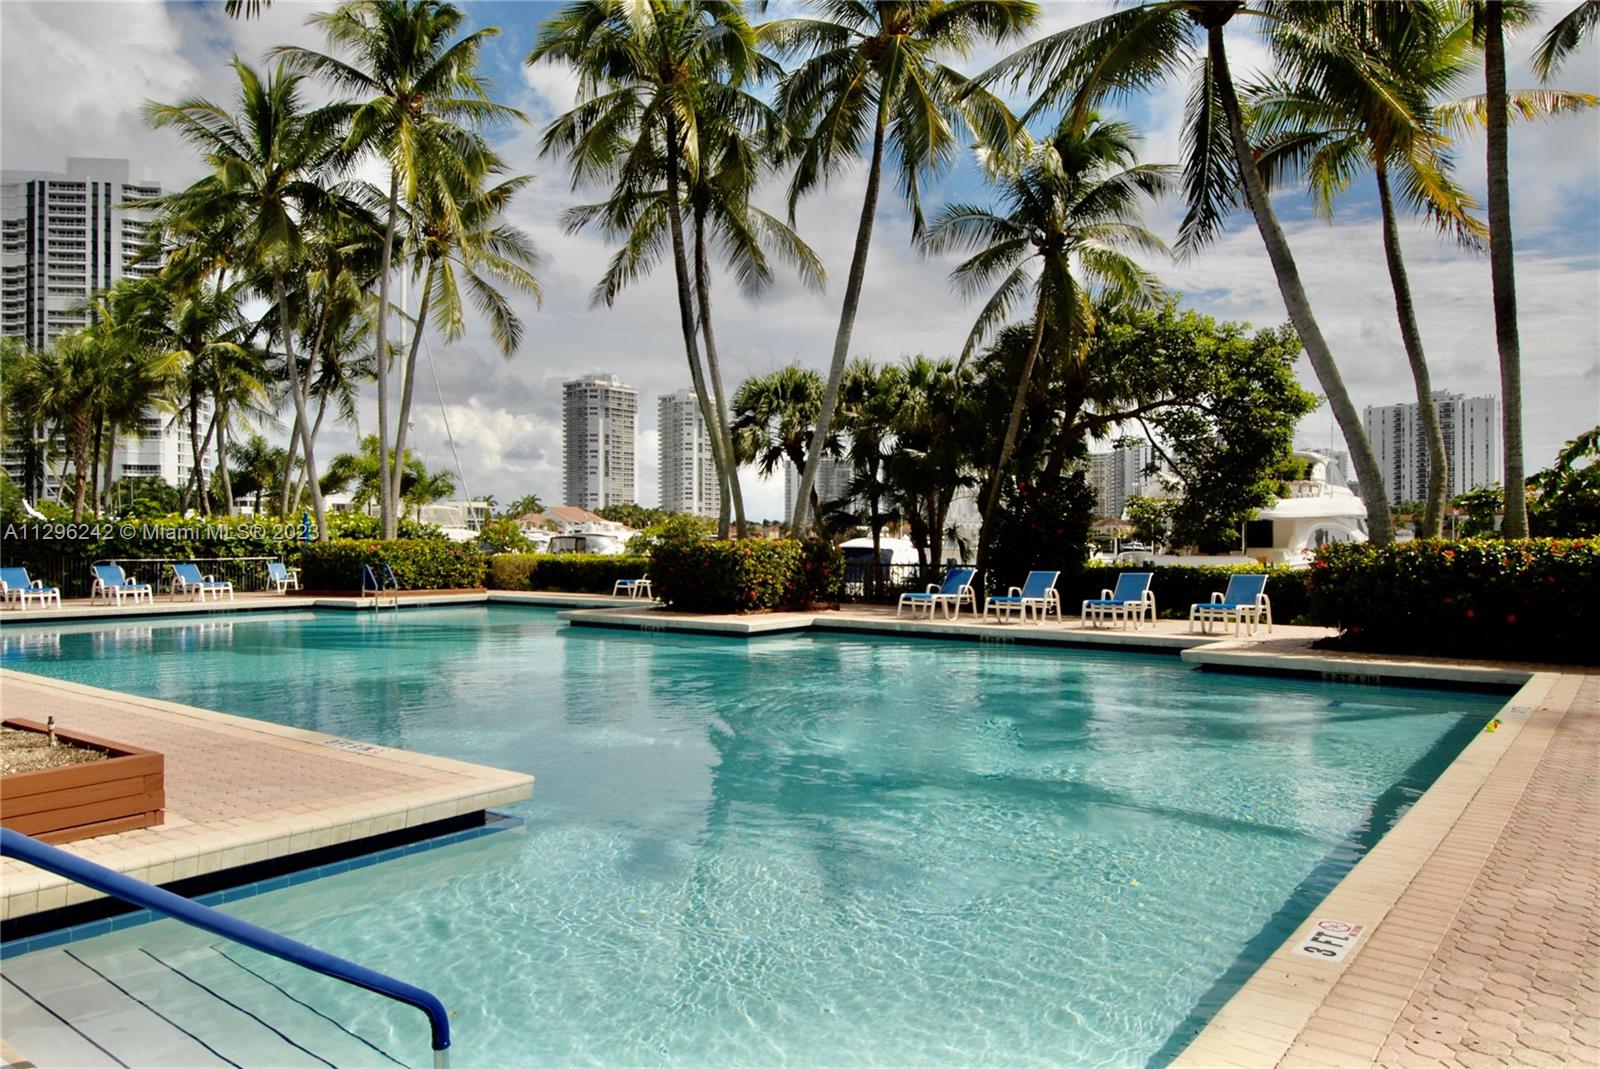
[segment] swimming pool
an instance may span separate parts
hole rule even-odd
[[[384,613],[308,612],[4,629],[0,663],[14,668],[536,774],[534,798],[515,807],[526,828],[230,904],[228,910],[435,991],[456,1013],[455,1065],[1140,1065],[1167,1059],[1443,768],[1504,699],[1488,695],[1202,674],[1169,657],[815,635],[725,639],[564,628],[549,610],[487,606]],[[279,981],[315,991],[315,1005],[394,1053],[423,1049],[421,1024],[407,1011],[284,968]],[[206,940],[163,923],[108,936],[102,950]]]

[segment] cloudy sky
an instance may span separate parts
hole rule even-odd
[[[550,502],[561,498],[560,382],[600,370],[617,373],[640,391],[639,483],[643,504],[656,502],[656,396],[688,385],[669,272],[623,295],[612,309],[591,309],[587,297],[610,252],[601,236],[560,232],[560,210],[589,197],[571,191],[561,161],[538,158],[537,141],[547,121],[573,104],[574,81],[560,68],[527,69],[521,62],[551,4],[501,1],[464,4],[473,22],[502,29],[485,58],[501,99],[525,111],[530,123],[503,133],[501,149],[513,170],[538,177],[510,214],[544,252],[542,308],[522,302],[527,331],[520,352],[504,361],[476,323],[459,344],[431,343],[443,405],[425,376],[415,411],[414,445],[433,468],[454,466],[444,428],[447,416],[470,493],[510,498],[532,490]],[[197,178],[197,163],[174,136],[145,127],[139,110],[145,100],[232,99],[230,55],[257,61],[273,44],[322,44],[303,21],[319,4],[280,1],[254,22],[228,21],[218,3],[6,2],[0,4],[0,161],[6,169],[58,169],[68,156],[130,157],[170,188]],[[1514,131],[1512,176],[1529,465],[1544,466],[1566,438],[1600,421],[1600,114],[1592,112]],[[1351,193],[1332,227],[1312,217],[1299,193],[1281,193],[1276,200],[1320,321],[1358,406],[1407,400],[1413,391],[1394,319],[1373,195],[1363,184]],[[860,174],[845,175],[802,206],[798,227],[833,275],[826,293],[815,294],[786,279],[756,304],[723,285],[715,296],[720,347],[730,384],[789,362],[826,365],[863,187]],[[950,262],[921,258],[910,245],[906,212],[889,200],[881,208],[852,352],[881,360],[958,351],[976,310],[951,295],[945,279]],[[1469,394],[1498,393],[1487,261],[1443,242],[1418,224],[1403,236],[1435,387]],[[1237,217],[1224,239],[1189,262],[1159,266],[1160,276],[1192,306],[1215,316],[1266,325],[1286,318],[1259,239],[1248,217]],[[1125,103],[1121,109],[1145,131],[1144,159],[1176,161],[1181,85]],[[970,165],[929,185],[929,202],[983,196]],[[745,484],[751,515],[776,517],[781,509],[782,479],[762,483],[751,474]],[[1592,91],[1600,88],[1593,43],[1567,67],[1561,85]],[[1101,3],[1045,4],[1046,30],[1104,13]],[[1483,198],[1482,143],[1460,146],[1462,179]],[[1242,76],[1264,63],[1264,51],[1242,32],[1232,46],[1234,69]],[[1526,33],[1511,46],[1512,85],[1533,85],[1526,58],[1537,34]],[[1302,444],[1328,444],[1333,433],[1325,408],[1301,426]],[[1182,209],[1168,202],[1150,207],[1148,221],[1170,239]],[[318,451],[325,457],[353,442],[353,429],[341,429]],[[977,71],[995,57],[978,55],[967,66]]]

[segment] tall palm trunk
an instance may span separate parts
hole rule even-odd
[[[289,517],[293,501],[291,497],[291,485],[296,482],[294,476],[296,455],[301,441],[299,420],[295,420],[292,425],[291,436],[286,452],[283,475],[279,493],[280,505],[279,516]]]
[[[318,407],[317,414],[311,426],[310,441],[314,444],[318,439],[326,415],[328,399],[327,394],[318,397]],[[305,478],[303,467],[294,482],[292,502],[292,509],[298,510],[304,490]],[[361,437],[358,430],[357,438]]]
[[[667,165],[668,211],[681,330],[693,386],[702,416],[709,431],[719,425],[708,394],[697,343],[688,255],[681,210],[679,163],[681,152],[678,142],[679,134],[676,122],[669,119],[667,133]],[[728,459],[723,452],[720,435],[712,434],[713,459],[721,478],[726,476]]]
[[[1402,339],[1416,389],[1419,413],[1429,456],[1429,473],[1421,538],[1440,537],[1447,492],[1448,474],[1445,444],[1436,406],[1433,402],[1430,375],[1423,349],[1406,268],[1403,262],[1396,218],[1390,188],[1386,163],[1380,158],[1375,169],[1380,197],[1384,249],[1394,295]]]
[[[113,482],[114,463],[117,435],[117,425],[116,420],[108,421],[107,432],[106,449],[103,457],[102,482],[108,508],[110,504],[111,487]]]
[[[203,463],[205,452],[199,431],[199,409],[201,394],[198,369],[194,370],[190,386],[189,405],[189,431],[193,469],[194,507],[203,514],[206,507],[205,498],[205,485]]]
[[[1006,470],[1013,456],[1025,409],[1032,374],[1042,347],[1049,304],[1049,288],[1045,277],[1041,276],[1034,326],[1029,347],[1018,375],[1017,385],[1001,446],[1001,451],[985,495],[982,511],[977,560],[977,577],[984,589],[992,589],[986,572],[988,552],[992,542],[992,524]],[[1070,329],[1072,292],[1069,277],[1065,298]]]
[[[403,383],[393,452],[394,464],[388,491],[390,500],[398,503],[401,498],[401,480],[404,470],[406,440],[412,402],[417,357],[424,334],[430,305],[431,291],[438,263],[431,259],[425,277],[417,316],[403,374]]]
[[[228,418],[225,404],[220,395],[215,400],[218,410],[216,423],[217,431],[217,453],[219,460],[217,480],[222,503],[222,515],[231,517],[234,513],[231,475],[228,465],[227,439],[226,435]]]
[[[101,471],[102,443],[104,435],[105,417],[104,412],[98,412],[95,418],[91,465],[92,476],[91,495],[95,517],[99,518],[102,510],[101,483],[100,473]]]
[[[398,219],[399,174],[392,167],[384,242],[380,255],[379,307],[376,328],[375,360],[377,381],[380,502],[380,528],[383,539],[394,539],[397,531],[394,499],[389,481],[388,364],[387,329],[388,325],[391,257]],[[314,500],[320,499],[320,490],[314,490]]]
[[[1315,318],[1288,242],[1277,220],[1246,135],[1242,112],[1228,65],[1222,21],[1208,26],[1208,49],[1214,77],[1228,123],[1236,161],[1248,203],[1257,224],[1287,310],[1350,451],[1366,507],[1369,538],[1380,546],[1392,542],[1392,522],[1382,476],[1362,423]]]
[[[707,367],[710,376],[717,414],[717,424],[707,429],[717,437],[726,466],[719,479],[724,489],[724,499],[731,499],[738,538],[748,537],[747,523],[732,438],[729,413],[715,341],[711,311],[708,255],[705,240],[704,207],[696,207],[694,242],[695,275]],[[719,537],[726,538],[728,534],[728,501],[724,500],[719,518]]]
[[[296,420],[302,440],[306,478],[311,494],[319,541],[330,541],[331,533],[326,522],[325,504],[318,481],[314,453],[314,443],[307,423],[305,398],[300,388],[300,370],[293,344],[293,325],[287,297],[284,277],[281,270],[274,273],[274,288],[280,316],[280,326],[290,378],[290,390],[296,408]]]
[[[1490,265],[1496,337],[1501,371],[1502,432],[1504,459],[1504,517],[1501,532],[1507,538],[1528,537],[1523,454],[1520,349],[1517,317],[1508,169],[1508,117],[1502,0],[1490,0],[1485,5],[1485,64],[1487,123],[1487,181]]]
[[[828,379],[819,412],[814,440],[819,443],[827,441],[831,431],[859,303],[879,195],[887,120],[886,87],[875,122],[873,145],[856,241],[844,296]],[[802,473],[790,529],[797,538],[806,532],[805,502],[815,482],[823,450],[812,449]]]
[[[88,489],[93,416],[87,407],[81,407],[72,413],[72,439],[71,444],[74,468],[74,496],[71,521],[77,524],[82,518]]]

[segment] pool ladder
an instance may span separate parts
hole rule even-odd
[[[363,564],[362,585],[362,596],[363,600],[370,595],[373,599],[372,603],[374,610],[381,608],[387,598],[390,607],[398,611],[399,605],[398,595],[400,588],[390,565],[386,564],[381,565],[382,571],[381,578],[370,564]]]

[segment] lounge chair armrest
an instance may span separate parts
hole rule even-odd
[[[926,587],[924,593],[938,593],[942,588],[940,584],[929,583]]]
[[[1113,595],[1113,591],[1110,589],[1102,589],[1099,600],[1109,601]]]
[[[42,580],[37,579],[33,579],[30,586],[34,589],[45,589]]]
[[[1213,592],[1209,600],[1213,603],[1221,603],[1223,600],[1223,594],[1220,592]]]
[[[1022,593],[1022,588],[1015,586],[1009,587],[1007,596],[1020,596]]]

